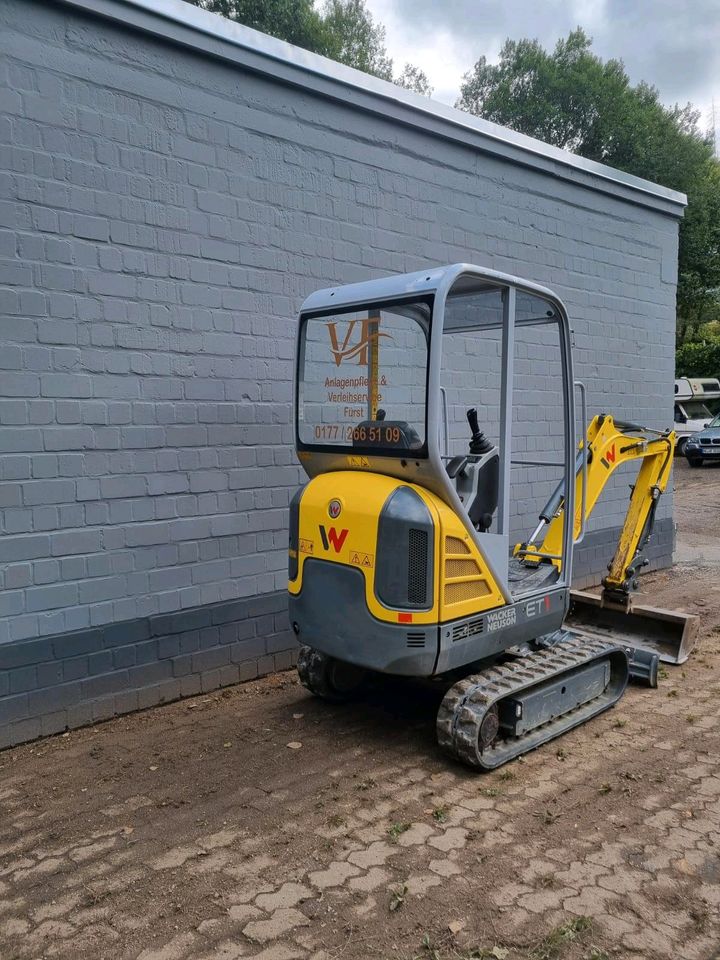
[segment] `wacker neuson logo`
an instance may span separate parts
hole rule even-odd
[[[516,611],[514,607],[510,607],[494,611],[486,615],[485,620],[486,628],[489,633],[515,624],[517,619],[516,615]]]

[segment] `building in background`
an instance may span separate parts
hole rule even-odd
[[[0,15],[0,745],[18,742],[290,666],[294,647],[285,612],[287,506],[302,477],[292,450],[291,395],[294,318],[305,295],[319,287],[456,261],[474,262],[541,282],[564,297],[574,324],[576,371],[588,385],[590,407],[660,428],[672,424],[677,235],[685,197],[474,118],[174,0],[5,0]],[[577,561],[578,583],[597,580],[611,554],[628,495],[619,481],[598,511]],[[664,499],[651,554],[658,565],[670,562],[673,537],[670,495]],[[544,362],[529,358],[527,390]]]

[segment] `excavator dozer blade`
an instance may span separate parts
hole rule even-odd
[[[572,589],[570,607],[565,623],[568,628],[581,630],[610,639],[619,645],[658,655],[660,662],[678,665],[686,661],[694,645],[698,628],[698,616],[633,603],[629,611],[603,603],[601,595]]]

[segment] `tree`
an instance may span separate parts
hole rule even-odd
[[[305,48],[323,53],[326,41],[322,18],[314,8],[313,0],[187,0],[192,4],[262,32]]]
[[[490,64],[483,56],[463,79],[458,107],[573,152],[683,191],[693,179],[696,169],[713,155],[709,143],[697,130],[698,113],[690,106],[667,108],[660,103],[658,90],[642,82],[633,88],[621,60],[603,61],[591,52],[591,40],[580,27],[558,42],[550,54],[535,40],[505,41],[497,64]]]
[[[419,68],[411,64],[407,63],[400,74],[394,77],[393,82],[398,85],[415,92],[428,97],[432,96],[433,88],[430,84],[426,74]]]
[[[393,62],[387,52],[385,44],[385,28],[375,21],[363,0],[327,0],[320,10],[315,9],[312,0],[186,0],[197,6],[365,72],[428,96],[432,93],[426,74],[418,67],[408,64],[396,78],[393,74]]]
[[[710,142],[698,129],[699,114],[690,106],[666,108],[660,101],[657,89],[644,83],[632,86],[621,60],[603,61],[591,52],[591,40],[579,27],[549,53],[535,40],[505,41],[497,64],[491,64],[482,56],[463,80],[458,107],[536,138],[688,194],[688,207],[680,228],[678,303],[678,337],[681,342],[691,336],[708,320],[718,304],[720,284],[720,165],[713,158]]]
[[[383,79],[392,81],[393,64],[387,53],[385,45],[385,27],[375,23],[363,0],[327,0],[322,15],[328,45],[326,55],[335,60]]]
[[[678,342],[683,343],[705,335],[705,325],[717,326],[720,319],[720,163],[712,159],[698,170],[695,182],[688,189],[688,206],[681,224],[678,297]]]
[[[493,65],[482,56],[470,72],[464,75],[457,107],[584,156],[598,153],[598,122],[607,112],[607,107],[622,96],[628,82],[618,61],[609,61],[605,65],[589,51],[590,41],[579,28],[557,44],[554,54],[548,54],[536,40],[506,41],[501,50],[499,63]]]
[[[720,378],[720,340],[713,340],[708,342],[692,342],[681,345],[676,352],[676,377],[687,377]]]

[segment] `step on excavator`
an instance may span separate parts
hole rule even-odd
[[[632,603],[660,499],[671,473],[675,435],[598,414],[587,424],[585,385],[573,378],[572,335],[566,308],[554,292],[531,282],[467,264],[455,265],[318,291],[306,300],[299,315],[295,389],[295,441],[298,458],[309,479],[291,501],[289,529],[289,618],[300,645],[298,668],[301,681],[316,696],[337,702],[355,696],[372,673],[429,679],[445,685],[436,723],[440,748],[473,769],[492,770],[616,705],[631,679],[656,687],[659,661],[677,664],[688,658],[697,618]],[[606,489],[611,510],[627,498],[616,482],[631,465],[638,466],[622,527],[599,594],[571,590],[573,555],[586,536],[588,519]],[[584,434],[576,437],[576,398]]]

